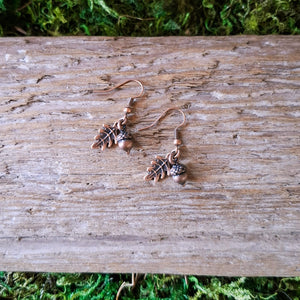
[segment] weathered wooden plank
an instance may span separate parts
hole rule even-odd
[[[57,38],[1,38],[0,43],[0,124],[0,190],[1,198],[0,241],[0,270],[90,272],[154,272],[217,275],[266,275],[289,276],[300,275],[300,196],[299,156],[300,36],[239,36],[206,38],[200,37],[126,38],[83,37]],[[187,115],[187,125],[181,130],[183,143],[182,161],[189,168],[189,180],[184,187],[176,185],[170,178],[155,184],[142,182],[146,169],[156,154],[164,155],[173,148],[172,129],[180,120],[178,115],[168,117],[158,126],[147,131],[137,132],[138,128],[149,125],[164,109],[175,105],[182,107]],[[92,89],[102,89],[126,79],[141,79],[145,86],[145,96],[137,101],[131,122],[136,144],[128,156],[116,147],[105,151],[91,150],[90,145],[97,130],[104,123],[113,123],[121,117],[128,98],[137,92],[137,85],[131,84],[116,92],[107,95],[91,94]]]

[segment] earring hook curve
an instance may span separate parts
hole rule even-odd
[[[140,92],[137,96],[133,97],[131,97],[129,102],[128,105],[130,107],[132,106],[134,99],[141,98],[144,93],[144,87],[141,81],[136,79],[129,79],[109,89],[101,90],[93,90],[93,93],[106,93],[112,91],[121,87],[131,82],[135,82],[136,83],[141,87],[141,91]]]
[[[173,110],[181,113],[183,117],[183,121],[174,129],[174,133],[175,139],[178,139],[178,129],[183,126],[186,122],[186,117],[183,111],[180,109],[176,107],[171,107],[163,112],[153,123],[148,126],[144,127],[140,129],[138,129],[138,131],[142,131],[150,128],[156,125],[162,118],[166,117],[169,112]]]

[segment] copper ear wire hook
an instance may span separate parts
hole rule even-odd
[[[101,90],[93,90],[93,93],[105,93],[110,92],[123,86],[131,82],[133,82],[137,83],[141,87],[141,91],[137,96],[133,97],[131,97],[129,103],[128,102],[128,107],[131,108],[133,104],[134,99],[140,98],[144,93],[144,87],[141,81],[134,79],[130,79],[113,87],[109,89]]]
[[[184,125],[186,121],[186,117],[183,111],[180,109],[176,107],[171,107],[162,113],[151,125],[150,125],[137,130],[140,131],[142,131],[150,128],[156,125],[162,118],[166,117],[169,112],[173,110],[181,113],[183,117],[183,120],[180,125],[177,126],[174,130],[174,143],[176,146],[176,152],[179,152],[178,147],[181,143],[181,142],[178,136],[178,129]]]

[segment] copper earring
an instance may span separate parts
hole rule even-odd
[[[103,128],[99,129],[98,134],[94,138],[95,142],[91,146],[92,149],[101,148],[103,151],[106,147],[109,148],[114,144],[118,144],[118,146],[129,154],[130,151],[133,145],[132,136],[127,130],[128,114],[132,113],[132,109],[135,99],[136,99],[142,96],[144,92],[144,88],[142,83],[138,80],[128,80],[112,88],[104,90],[94,90],[93,93],[106,93],[112,91],[125,85],[128,83],[133,82],[138,83],[141,88],[141,92],[135,97],[131,97],[128,104],[124,109],[124,116],[112,125],[103,124]]]
[[[185,115],[181,109],[174,107],[176,108],[169,108],[164,112],[150,125],[138,130],[141,131],[150,128],[154,126],[164,117],[171,111],[174,110],[179,112],[183,115],[183,120],[181,124],[175,128],[174,133],[174,143],[176,148],[167,154],[165,158],[160,156],[156,156],[154,161],[151,162],[151,166],[147,170],[148,174],[144,178],[145,181],[155,180],[153,181],[156,182],[163,179],[167,176],[172,176],[173,180],[177,183],[184,185],[187,179],[187,170],[185,165],[179,163],[180,151],[180,146],[182,143],[179,137],[178,133],[178,129],[184,125],[186,120]]]

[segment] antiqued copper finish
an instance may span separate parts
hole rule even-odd
[[[126,127],[124,124],[123,127],[125,129],[121,129],[120,132],[117,137],[118,146],[123,150],[127,152],[129,154],[130,151],[133,145],[133,141],[131,133],[130,134],[127,130],[126,132]]]
[[[176,145],[181,145],[182,141],[179,139],[174,139],[174,145],[175,145],[178,146]]]
[[[148,174],[144,177],[144,180],[147,181],[154,180],[155,182],[166,177],[166,175],[169,175],[170,171],[170,167],[171,167],[168,159],[160,157],[161,156],[156,156],[155,161],[152,161],[151,164],[152,166],[147,169]]]
[[[174,139],[174,143],[176,147],[174,150],[167,154],[165,158],[163,158],[160,156],[156,156],[155,161],[151,161],[151,166],[147,170],[148,173],[144,178],[145,181],[155,180],[153,181],[156,182],[163,179],[167,176],[172,176],[173,180],[177,183],[184,185],[187,180],[187,170],[186,166],[180,163],[179,162],[180,151],[179,147],[182,143],[181,139],[179,139],[178,133],[178,129],[184,125],[186,120],[185,115],[181,109],[174,107],[168,109],[164,112],[150,125],[146,127],[139,129],[139,131],[145,130],[154,126],[171,111],[173,110],[177,111],[181,113],[183,117],[183,121],[175,128],[174,133],[175,138]]]
[[[170,170],[170,174],[173,178],[174,181],[178,183],[184,185],[187,179],[187,177],[186,166],[177,162],[172,166],[172,168]]]
[[[118,144],[118,146],[129,154],[130,151],[133,145],[132,135],[127,131],[128,114],[131,113],[134,102],[134,100],[142,96],[144,92],[144,87],[141,81],[132,79],[133,80],[128,80],[109,89],[103,90],[94,90],[93,93],[106,93],[112,91],[125,85],[131,82],[138,83],[141,88],[140,92],[136,97],[131,97],[128,103],[127,107],[125,107],[123,111],[125,115],[116,122],[112,126],[104,124],[102,129],[99,130],[99,134],[93,138],[96,140],[91,146],[92,149],[101,148],[99,149],[103,150],[110,147],[114,144]]]
[[[118,130],[116,126],[112,126],[104,124],[103,125],[102,129],[99,130],[99,134],[94,137],[95,141],[96,140],[91,146],[92,149],[101,148],[101,150],[103,150],[107,147],[110,148],[113,144],[117,144],[117,140]]]

